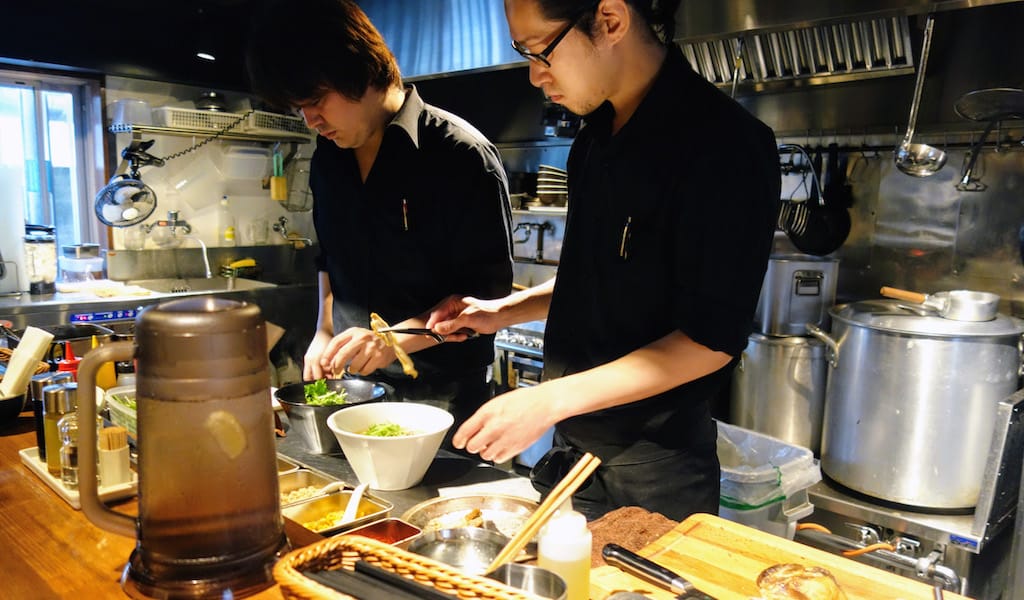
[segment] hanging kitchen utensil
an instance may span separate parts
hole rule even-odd
[[[156,141],[133,140],[131,144],[122,150],[122,164],[117,168],[120,172],[127,162],[129,173],[122,173],[111,178],[108,184],[97,193],[94,206],[96,217],[106,225],[116,227],[128,227],[142,222],[153,213],[157,205],[157,194],[141,180],[139,168],[147,165],[163,166],[164,160],[146,152]]]
[[[799,203],[791,202],[790,210],[786,212],[786,223],[783,229],[796,248],[805,253],[818,256],[824,256],[837,250],[845,241],[849,234],[852,224],[848,210],[838,202],[833,202],[825,196],[818,174],[822,172],[822,160],[820,147],[815,159],[811,161],[802,147],[786,144],[783,149],[800,152],[811,165],[812,187],[808,199]],[[838,155],[838,146],[834,150]]]
[[[927,294],[883,286],[880,291],[881,295],[918,304],[937,312],[939,316],[948,319],[959,321],[977,322],[990,321],[996,318],[998,310],[999,296],[993,293],[967,290],[956,290]]]
[[[979,180],[973,178],[975,166],[984,144],[992,130],[999,121],[997,120],[991,120],[987,125],[980,138],[971,148],[969,152],[969,160],[962,174],[961,179],[956,185],[957,190],[962,191],[984,191],[988,186]]]
[[[1024,90],[1013,88],[992,88],[971,91],[960,97],[954,105],[954,109],[957,115],[969,120],[981,122],[1011,118],[1024,118]]]
[[[970,158],[959,182],[956,186],[959,191],[984,191],[988,186],[972,178],[977,161],[987,137],[999,121],[1005,119],[1024,119],[1024,90],[1012,88],[992,88],[969,92],[960,97],[954,105],[955,113],[966,119],[976,121],[987,121],[988,123],[977,143],[973,145],[970,151]]]
[[[917,177],[927,177],[939,171],[945,164],[947,157],[946,152],[925,144],[912,142],[916,124],[920,99],[932,37],[934,22],[934,16],[930,14],[927,19],[925,29],[920,62],[911,107],[907,131],[900,145],[896,150],[895,162],[898,169],[907,174]]]
[[[280,202],[286,202],[288,199],[288,193],[287,180],[284,176],[283,167],[283,156],[280,150],[280,143],[274,145],[272,159],[273,157],[273,168],[272,175],[270,179],[270,191],[271,199]]]

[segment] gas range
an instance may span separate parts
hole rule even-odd
[[[543,359],[543,340],[545,321],[539,320],[519,324],[497,331],[495,337],[495,345],[498,350],[508,351],[538,359]]]

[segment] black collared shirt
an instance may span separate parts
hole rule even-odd
[[[568,163],[570,196],[566,229],[556,282],[545,333],[545,377],[559,377],[610,362],[677,330],[709,348],[736,356],[745,348],[771,247],[781,191],[777,149],[772,131],[691,69],[679,49],[673,46],[648,94],[630,119],[614,136],[611,131],[612,106],[607,103],[585,118],[585,125],[572,146]],[[570,440],[627,446],[644,438],[674,448],[715,439],[715,427],[709,416],[708,401],[728,379],[731,367],[645,400],[569,419],[558,426]]]
[[[386,128],[379,152],[366,180],[362,182],[354,152],[319,136],[311,163],[310,186],[314,195],[313,220],[321,246],[319,269],[328,272],[333,296],[335,334],[353,326],[369,327],[369,312],[375,312],[391,324],[424,312],[450,293],[486,298],[502,297],[511,291],[511,217],[506,176],[496,148],[476,129],[459,117],[424,103],[413,86],[407,86],[405,103]],[[445,381],[481,369],[493,361],[493,335],[461,343],[444,344],[414,353],[413,358],[422,381]],[[402,377],[398,363],[387,368],[387,375]]]

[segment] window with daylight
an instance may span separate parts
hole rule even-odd
[[[58,246],[101,241],[101,227],[92,210],[93,197],[103,182],[103,147],[100,85],[98,81],[53,74],[4,70],[0,65],[0,196],[3,200],[4,235],[14,235],[27,224],[48,226],[54,229]]]

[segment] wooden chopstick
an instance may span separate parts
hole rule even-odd
[[[499,566],[507,562],[517,555],[539,532],[542,527],[557,511],[579,488],[600,464],[601,460],[588,452],[581,457],[567,475],[554,487],[546,498],[525,522],[520,530],[515,534],[487,568],[484,573],[490,573]]]

